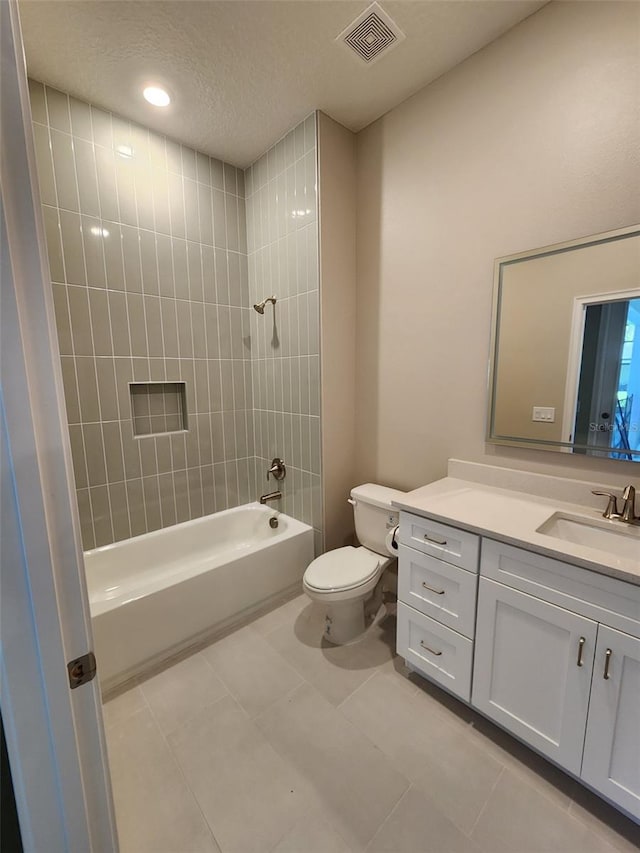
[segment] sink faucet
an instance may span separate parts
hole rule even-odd
[[[283,494],[279,491],[275,491],[261,496],[259,499],[260,504],[264,505],[268,503],[267,502],[281,499]]]
[[[624,490],[622,498],[624,502],[623,509],[621,516],[621,520],[627,523],[636,524],[640,523],[640,516],[635,515],[635,500],[636,492],[633,485],[627,485]]]

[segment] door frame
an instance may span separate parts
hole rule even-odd
[[[568,360],[563,409],[562,436],[562,442],[571,443],[575,424],[578,392],[584,337],[586,310],[590,305],[640,298],[640,287],[624,290],[607,292],[574,297],[573,303]],[[567,452],[573,452],[572,448],[562,448]]]
[[[16,0],[0,2],[1,73],[0,106],[0,208],[1,266],[0,315],[0,432],[2,505],[0,639],[0,699],[24,851],[109,853],[118,849],[98,679],[71,690],[66,663],[92,649],[92,638],[57,337],[34,150],[26,68]]]

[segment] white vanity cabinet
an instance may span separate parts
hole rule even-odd
[[[401,511],[398,593],[398,650],[411,668],[442,685],[640,821],[640,586],[521,548]]]

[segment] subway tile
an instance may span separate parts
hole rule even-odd
[[[95,531],[95,544],[97,548],[113,541],[113,529],[111,519],[111,512],[108,491],[106,484],[89,489],[92,510],[94,531]]]
[[[101,215],[103,219],[111,221],[119,221],[118,196],[116,178],[115,157],[112,149],[95,144],[95,157],[97,176],[98,193]]]
[[[148,160],[144,163],[138,163],[135,170],[135,189],[136,199],[137,221],[138,227],[153,230],[155,226],[154,209],[154,190],[155,176]]]
[[[153,296],[144,296],[144,302],[146,323],[148,346],[150,357],[164,357],[162,318],[161,317],[160,298]]]
[[[110,232],[102,223],[100,219],[81,216],[82,243],[84,254],[87,283],[89,287],[106,287],[104,248],[104,241],[110,237]]]
[[[151,477],[142,477],[143,489],[148,531],[159,529],[162,525],[162,520],[160,506],[160,496],[158,478],[156,475]]]
[[[89,356],[94,354],[91,325],[90,321],[88,289],[80,287],[67,287],[69,306],[70,322],[75,356]]]
[[[224,187],[225,193],[230,193],[237,194],[237,182],[236,175],[237,171],[235,167],[227,163],[223,163]]]
[[[188,521],[191,517],[189,498],[189,489],[186,470],[183,469],[174,471],[174,483],[175,495],[176,517],[178,522]]]
[[[119,420],[120,415],[116,387],[115,362],[113,358],[96,358],[97,385],[102,419],[108,421],[115,420]]]
[[[69,96],[69,102],[71,121],[71,129],[74,136],[91,143],[93,142],[93,135],[91,115],[91,110],[89,104]]]
[[[200,244],[195,242],[187,241],[187,257],[189,288],[189,299],[193,301],[202,302],[204,301]]]
[[[50,132],[51,137],[53,161],[58,203],[62,209],[78,212],[79,204],[75,168],[72,137],[53,129]]]
[[[199,183],[197,187],[198,219],[199,231],[199,235],[198,239],[204,244],[209,245],[213,245],[213,222],[212,191],[209,186]]]
[[[174,478],[172,472],[159,475],[158,479],[160,499],[160,507],[163,527],[175,524],[177,520],[175,496],[174,491]]]
[[[77,424],[73,424],[69,426],[69,433],[74,474],[75,485],[76,489],[87,488],[88,484],[83,434],[81,425]]]
[[[217,189],[224,190],[224,167],[222,162],[214,158],[210,158],[210,170],[211,186]]]
[[[143,488],[141,479],[137,478],[126,481],[127,498],[132,536],[140,535],[147,532],[147,525],[145,511],[145,504]]]
[[[91,288],[88,290],[91,319],[91,328],[93,339],[93,350],[96,356],[109,356],[113,354],[108,306],[108,295],[106,291],[101,289]],[[72,316],[72,323],[75,322]]]
[[[65,210],[59,210],[62,246],[66,278],[68,284],[86,285],[86,278],[83,249],[81,223],[79,214]]]
[[[171,234],[171,213],[169,193],[168,172],[156,169],[153,174],[153,202],[155,229],[159,232],[167,235]]]
[[[62,356],[69,356],[73,354],[73,340],[71,330],[68,301],[67,296],[67,286],[63,284],[53,284],[52,288],[55,314],[59,349]]]
[[[169,171],[177,175],[182,175],[182,154],[180,144],[170,139],[166,139],[166,149],[167,167]]]
[[[199,468],[189,468],[187,472],[191,518],[200,518],[203,514],[203,507],[202,486]]]
[[[158,269],[156,251],[156,240],[153,232],[146,230],[140,230],[139,235],[140,242],[139,243],[142,277],[143,289],[146,294],[159,295]]]
[[[171,237],[160,234],[156,234],[156,241],[158,268],[159,290],[160,295],[164,297],[175,297],[175,292],[173,270],[173,258]]]
[[[113,138],[111,114],[92,105],[90,109],[91,114],[93,137],[94,143],[108,149],[113,149]]]
[[[109,311],[110,317],[114,356],[127,356],[131,355],[131,347],[129,331],[127,304],[127,295],[124,293],[111,291],[108,293]]]
[[[62,374],[67,417],[68,424],[77,424],[81,422],[79,400],[77,386],[75,360],[72,356],[61,356]]]
[[[205,302],[210,303],[216,302],[215,265],[215,259],[214,250],[211,246],[203,245],[201,247],[202,272],[203,288],[203,297]]]
[[[107,482],[112,483],[124,480],[124,462],[121,439],[120,424],[116,421],[107,421],[102,423]]]
[[[185,240],[174,238],[172,242],[175,291],[175,297],[178,299],[189,299],[189,284],[187,254],[187,245]]]
[[[68,96],[57,90],[46,86],[46,97],[48,112],[48,120],[51,127],[63,132],[67,134],[71,134],[71,129]]]
[[[101,485],[107,482],[104,453],[104,445],[102,431],[102,427],[100,423],[86,423],[82,426],[86,458],[88,482],[89,486],[94,486]]]
[[[212,204],[213,217],[214,245],[219,248],[227,249],[227,227],[225,205],[225,193],[215,188],[213,191],[213,206]]]
[[[148,347],[147,340],[143,296],[139,293],[128,293],[126,297],[131,343],[132,356],[142,358],[148,357]]]
[[[160,302],[162,329],[162,336],[164,347],[164,353],[167,358],[175,358],[179,355],[178,346],[178,332],[176,312],[176,304],[174,300],[162,298]]]
[[[138,226],[135,186],[135,162],[129,157],[118,153],[118,139],[116,139],[115,168],[116,184],[118,197],[119,219],[122,223],[132,226]]]
[[[80,521],[82,544],[84,550],[92,550],[95,546],[95,536],[93,526],[93,522],[89,492],[88,488],[86,489],[78,490],[76,494]]]
[[[171,232],[174,237],[185,238],[186,234],[184,193],[183,184],[183,179],[180,175],[170,172],[168,177],[169,189],[169,198],[171,225]]]
[[[198,182],[209,186],[211,185],[210,158],[206,155],[199,152],[195,152],[196,158],[196,178]]]
[[[125,287],[127,291],[132,292],[141,293],[143,289],[142,282],[142,274],[140,256],[140,233],[138,229],[127,225],[122,225],[122,242],[125,282]]]
[[[80,210],[85,215],[100,217],[100,211],[95,158],[92,143],[75,137],[73,143]]]
[[[57,210],[51,207],[43,206],[43,212],[48,256],[51,280],[55,282],[64,282],[65,280],[63,255],[61,237]]]
[[[215,249],[215,272],[217,300],[218,304],[229,305],[229,286],[228,273],[227,252],[223,249]]]
[[[187,239],[193,241],[200,241],[200,236],[198,191],[196,182],[185,177],[183,181],[184,203],[186,234]]]
[[[103,226],[107,233],[103,229],[103,246],[105,262],[106,281],[109,290],[125,290],[125,284],[122,241],[122,232],[120,226],[117,224],[109,222]]]
[[[179,300],[176,304],[179,346],[180,358],[193,358],[193,343],[191,325],[191,315],[189,302]]]
[[[113,528],[114,541],[120,541],[129,538],[131,534],[127,496],[126,484],[124,482],[110,483],[108,489]]]
[[[28,79],[29,97],[31,108],[31,112],[33,121],[38,122],[44,125],[48,124],[44,85],[30,78]]]
[[[43,126],[35,123],[33,126],[39,188],[42,203],[55,206],[57,203],[55,182],[54,177],[53,164],[48,127]]]

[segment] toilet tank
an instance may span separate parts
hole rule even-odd
[[[400,499],[404,496],[404,492],[375,484],[368,483],[354,488],[351,492],[351,502],[353,503],[356,535],[360,544],[377,553],[388,556],[388,552],[385,545],[385,538],[390,529],[397,525],[399,520],[399,511],[391,505],[391,501]]]

